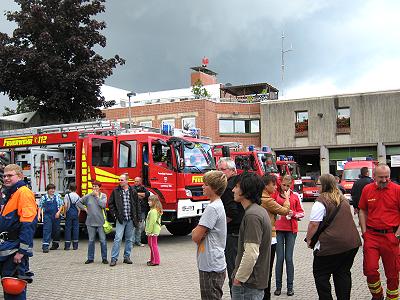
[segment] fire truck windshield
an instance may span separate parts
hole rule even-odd
[[[259,162],[262,167],[263,171],[265,174],[272,173],[278,173],[278,170],[276,165],[276,161],[273,155],[269,153],[258,153],[258,158]]]
[[[356,168],[358,169],[345,169],[343,173],[343,180],[346,180],[355,181],[359,179],[360,172],[360,168]],[[373,169],[369,168],[369,176],[372,177],[372,170]]]
[[[212,156],[211,146],[205,143],[196,142],[189,144],[184,144],[184,172],[186,173],[190,172],[191,173],[195,172],[202,173],[215,169],[215,164],[214,160]]]
[[[295,163],[290,163],[289,162],[288,167],[291,173],[292,178],[295,179],[299,179],[301,177],[300,174],[299,168],[297,164]]]

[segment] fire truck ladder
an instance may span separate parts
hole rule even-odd
[[[15,136],[20,136],[37,134],[54,133],[75,131],[84,132],[112,131],[113,130],[115,131],[120,129],[120,125],[119,122],[114,122],[107,120],[96,120],[98,121],[84,122],[80,123],[62,124],[35,127],[18,129],[12,130],[0,131],[0,136],[4,137]]]

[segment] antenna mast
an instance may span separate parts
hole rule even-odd
[[[284,49],[284,41],[285,35],[284,37],[284,32],[282,32],[281,41],[281,73],[282,90],[281,93],[283,97],[284,93],[284,79],[285,79],[284,75],[285,71],[284,54],[290,51],[293,51],[292,46],[292,44],[289,49],[285,50]]]

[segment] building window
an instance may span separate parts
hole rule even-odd
[[[342,108],[337,108],[337,118],[336,123],[337,133],[350,133],[350,109],[349,107],[346,107]]]
[[[162,125],[167,125],[167,124],[172,126],[174,129],[175,125],[175,120],[173,119],[165,119],[167,120],[162,120]]]
[[[259,133],[259,121],[258,119],[246,120],[232,120],[223,119],[219,120],[219,133],[224,134],[240,134]]]
[[[140,122],[139,123],[140,126],[148,127],[152,127],[152,121],[142,121]]]
[[[297,111],[296,114],[295,132],[295,136],[308,136],[308,111]]]
[[[196,124],[195,126],[195,117],[188,117],[186,118],[182,118],[182,129],[188,130],[192,128],[195,128]]]

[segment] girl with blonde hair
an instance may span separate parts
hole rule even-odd
[[[148,238],[148,243],[150,250],[150,259],[147,263],[148,266],[158,266],[160,263],[160,259],[158,247],[158,236],[161,230],[161,217],[163,213],[162,205],[157,195],[151,195],[148,200],[149,205],[150,209],[147,216],[146,220],[146,224],[145,231]]]

